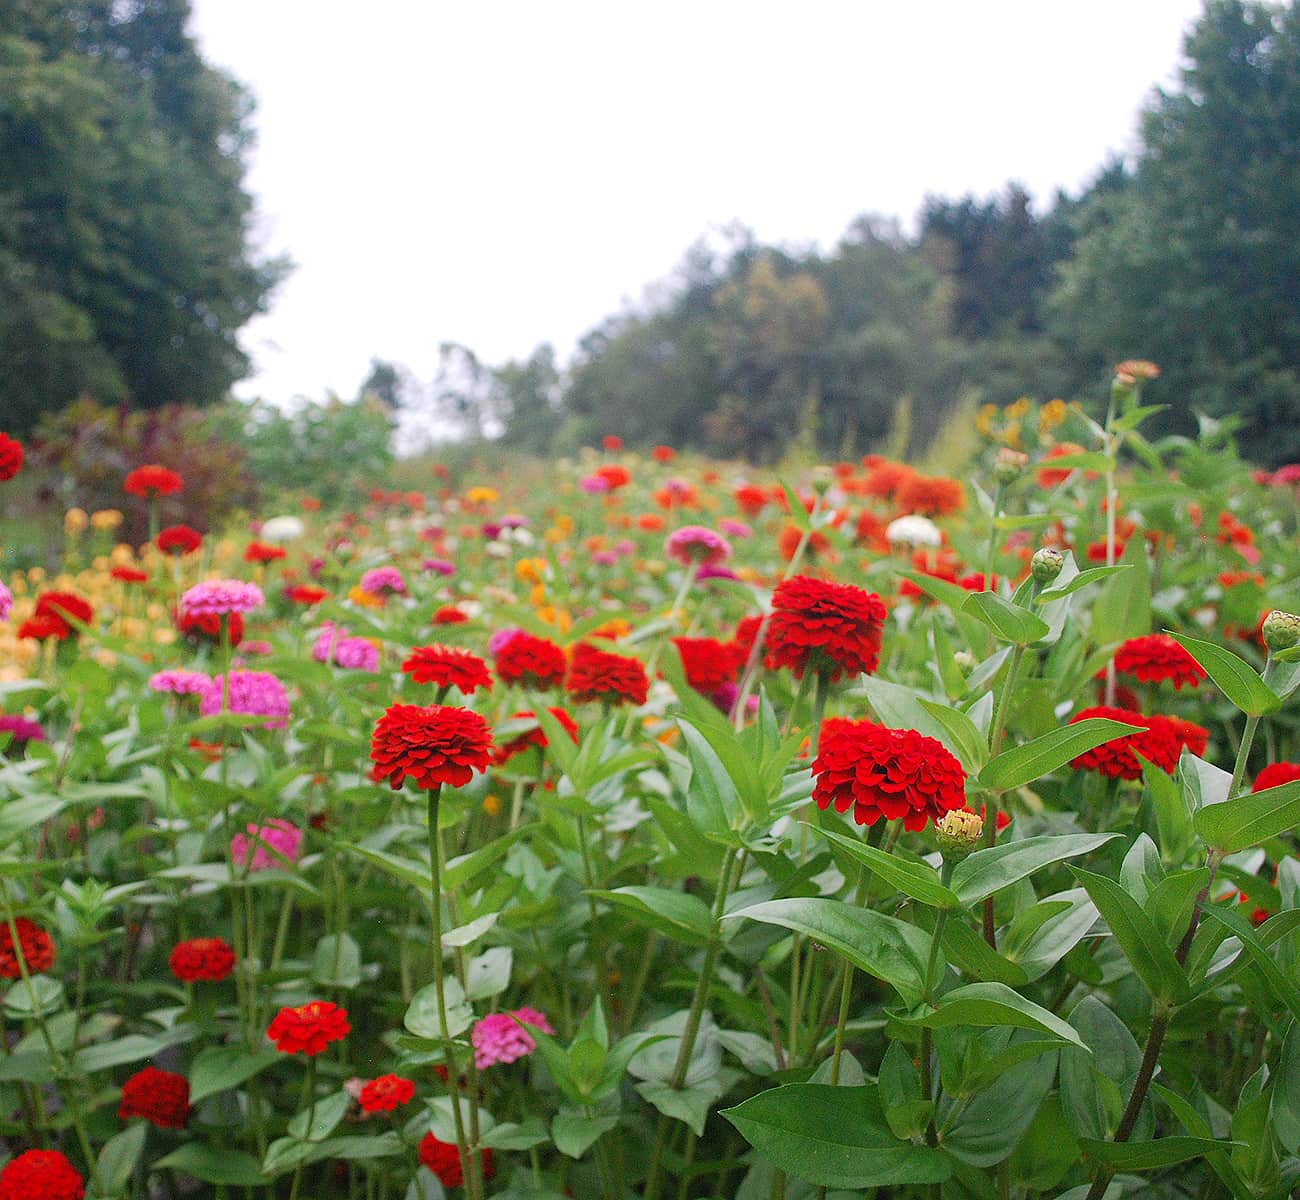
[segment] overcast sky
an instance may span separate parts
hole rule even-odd
[[[927,193],[986,195],[1017,178],[1040,201],[1085,183],[1109,154],[1133,150],[1138,112],[1154,85],[1173,81],[1183,33],[1201,10],[1200,0],[921,0],[814,2],[488,0],[194,0],[193,30],[206,57],[244,82],[256,96],[257,145],[249,172],[264,250],[288,254],[298,266],[244,340],[257,372],[236,391],[282,402],[295,395],[354,394],[374,355],[405,364],[425,381],[434,375],[440,341],[460,341],[494,363],[550,340],[566,357],[581,334],[670,273],[690,243],[717,226],[741,220],[765,240],[833,245],[855,214],[872,212],[911,220]]]

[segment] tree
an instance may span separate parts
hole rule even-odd
[[[1071,342],[1080,372],[1131,357],[1154,359],[1165,373],[1149,397],[1173,405],[1166,427],[1191,430],[1193,411],[1242,414],[1242,449],[1265,462],[1300,458],[1300,6],[1293,2],[1280,10],[1244,0],[1212,0],[1186,43],[1179,89],[1158,94],[1143,118],[1143,144],[1131,188],[1099,194],[1079,216],[1084,229],[1054,299],[1058,336]]]
[[[287,264],[257,259],[251,248],[252,201],[243,188],[251,103],[239,85],[203,62],[186,31],[189,0],[81,0],[0,0],[0,250],[0,405],[11,427],[29,427],[40,413],[62,407],[82,392],[148,409],[183,400],[203,404],[220,400],[249,367],[236,333],[264,304]]]

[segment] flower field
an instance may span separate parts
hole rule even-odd
[[[607,444],[529,479],[436,470],[422,492],[379,490],[356,512],[329,512],[309,496],[238,529],[178,527],[167,514],[186,481],[166,464],[143,464],[124,478],[121,508],[149,521],[147,545],[115,544],[123,512],[68,513],[60,565],[0,575],[0,1140],[0,1200],[218,1197],[845,1200],[1289,1196],[1300,1181],[1300,721],[1300,466],[1253,472],[1210,421],[1197,440],[1144,438],[1146,363],[1117,367],[1104,422],[1059,401],[980,411],[981,452],[952,479],[878,457],[775,474]],[[20,443],[0,434],[0,491],[25,468]]]

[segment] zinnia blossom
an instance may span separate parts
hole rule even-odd
[[[452,604],[442,606],[435,611],[432,617],[432,623],[436,625],[447,625],[465,623],[469,621],[469,616],[457,606]]]
[[[644,704],[648,696],[649,682],[644,665],[637,659],[600,650],[584,642],[575,646],[565,682],[566,691],[578,702],[597,701],[614,704],[628,702],[638,705]]]
[[[270,718],[266,723],[267,728],[285,728],[290,711],[290,702],[284,684],[272,673],[259,671],[238,670],[230,672],[228,688],[222,675],[214,676],[200,698],[200,713],[205,716],[217,715],[224,711]]]
[[[28,974],[40,974],[50,969],[55,960],[55,946],[49,934],[29,918],[20,916],[14,919],[13,924],[6,920],[0,920],[0,977],[17,980],[23,973],[19,960],[20,956]],[[13,935],[16,928],[19,947],[15,950]]]
[[[483,716],[466,708],[438,705],[425,707],[396,703],[388,708],[378,722],[372,737],[371,757],[376,765],[373,775],[378,782],[386,779],[395,791],[409,778],[421,789],[432,789],[446,784],[461,788],[478,772],[485,771],[491,762],[493,744],[490,730]]]
[[[147,1066],[128,1079],[123,1085],[118,1113],[119,1118],[125,1120],[135,1117],[143,1117],[157,1127],[167,1129],[184,1129],[188,1123],[190,1112],[190,1085],[183,1075]]]
[[[390,1073],[366,1082],[359,1091],[358,1102],[364,1112],[369,1113],[393,1111],[397,1108],[410,1102],[415,1096],[415,1085],[413,1081]]]
[[[927,823],[965,805],[965,773],[959,761],[943,744],[914,730],[887,729],[870,721],[853,721],[832,718],[822,725],[818,755],[811,768],[815,779],[813,798],[823,811],[832,805],[842,814],[852,808],[854,821],[860,825],[873,825],[881,819],[902,819],[906,830],[921,831]]]
[[[9,481],[19,473],[23,465],[24,459],[24,450],[21,442],[6,433],[0,432],[0,482]]]
[[[330,1043],[345,1038],[351,1029],[346,1010],[332,1002],[315,1000],[299,1006],[281,1008],[267,1029],[267,1036],[282,1054],[302,1053],[311,1056],[321,1053]]]
[[[181,695],[201,695],[212,687],[212,678],[205,673],[186,669],[169,669],[155,673],[150,679],[148,686],[155,691]]]
[[[1156,682],[1170,680],[1179,691],[1186,683],[1196,688],[1206,676],[1206,671],[1187,650],[1170,635],[1157,633],[1129,639],[1120,646],[1113,663],[1117,672],[1134,676],[1141,682]]]
[[[283,818],[273,818],[265,825],[247,824],[246,833],[236,833],[231,839],[231,857],[236,866],[254,871],[283,867],[297,861],[300,855],[304,831]],[[249,860],[250,849],[252,853],[251,864]]]
[[[418,684],[432,684],[440,688],[456,687],[463,695],[470,695],[480,688],[490,688],[492,681],[486,663],[479,657],[469,651],[435,644],[414,648],[402,665],[402,671]]]
[[[499,1064],[509,1064],[529,1055],[536,1049],[536,1041],[525,1026],[531,1026],[553,1036],[554,1031],[545,1015],[535,1009],[524,1007],[509,1013],[492,1013],[478,1021],[472,1029],[471,1038],[475,1055],[475,1067],[480,1070]]]
[[[157,536],[156,545],[161,552],[181,555],[195,552],[202,545],[202,534],[188,526],[179,525],[163,529]]]
[[[693,525],[680,528],[669,535],[665,543],[665,551],[668,556],[685,565],[718,565],[728,560],[732,553],[732,546],[722,535],[704,526]]]
[[[262,564],[286,558],[287,552],[282,546],[272,545],[257,541],[251,541],[245,550],[243,558],[245,562]]]
[[[0,1200],[83,1200],[85,1193],[84,1181],[65,1155],[56,1150],[33,1149],[23,1152],[8,1162],[0,1173]]]
[[[405,594],[407,589],[403,576],[397,568],[389,566],[383,566],[364,572],[359,585],[362,591],[374,596],[382,596],[390,594]]]
[[[8,749],[13,750],[22,750],[29,741],[43,741],[47,740],[43,727],[38,723],[15,714],[0,714],[0,735],[8,734],[10,739]]]
[[[443,1142],[436,1138],[432,1132],[427,1132],[418,1145],[418,1155],[421,1163],[434,1174],[444,1188],[461,1187],[464,1182],[464,1172],[459,1149],[456,1144]],[[491,1178],[494,1173],[493,1152],[489,1147],[480,1151],[484,1178]]]
[[[237,613],[247,613],[264,605],[263,591],[255,584],[233,579],[221,579],[202,582],[188,589],[182,596],[181,605],[182,612],[188,616],[218,616]]]
[[[315,605],[328,598],[329,594],[328,590],[318,586],[306,584],[299,584],[285,589],[284,595],[290,602],[307,606]]]
[[[148,572],[123,565],[113,566],[110,572],[111,578],[120,582],[129,583],[139,583],[146,582],[149,578]]]
[[[1259,792],[1289,783],[1300,779],[1300,763],[1288,762],[1277,762],[1267,766],[1260,771],[1256,777],[1251,792]]]
[[[184,480],[180,474],[163,466],[153,464],[140,467],[132,471],[126,476],[124,486],[128,493],[146,498],[177,493],[183,490]]]
[[[191,939],[177,943],[170,953],[168,961],[172,974],[181,982],[196,982],[201,981],[218,982],[227,978],[235,966],[236,958],[233,950],[224,939],[217,937]]]
[[[959,480],[945,477],[930,477],[913,474],[902,481],[896,492],[896,502],[905,513],[915,513],[928,516],[947,515],[963,510],[965,506],[965,489]]]
[[[72,635],[74,631],[73,620],[80,625],[90,625],[93,621],[93,608],[87,600],[73,593],[58,591],[42,593],[38,600],[32,618],[47,623],[51,632],[44,634],[62,640]]]
[[[517,755],[526,751],[529,747],[534,746],[544,749],[550,744],[539,723],[533,728],[500,745],[494,755],[495,765],[502,765]],[[578,726],[569,713],[562,708],[552,706],[547,709],[569,736],[576,746],[578,742]],[[535,719],[535,714],[531,709],[513,714],[510,720],[514,721],[530,719]]]
[[[562,682],[568,666],[563,650],[555,642],[516,630],[495,652],[495,668],[499,677],[506,683],[518,683],[533,690],[544,690],[558,685]]]
[[[809,665],[823,659],[830,666],[832,682],[846,674],[874,673],[878,665],[887,610],[879,595],[852,585],[831,583],[805,576],[795,576],[780,583],[773,596],[773,609],[766,631],[766,664],[770,669],[791,668],[800,679]]]
[[[1036,478],[1039,486],[1045,489],[1055,487],[1066,481],[1074,472],[1075,468],[1053,468],[1042,465],[1037,472]],[[1071,457],[1085,453],[1083,447],[1073,443],[1061,442],[1052,447],[1043,458],[1044,463],[1064,457]],[[1095,477],[1096,472],[1088,472],[1088,477]]]
[[[5,585],[3,581],[0,581],[0,621],[7,621],[13,606],[13,595],[9,588]]]
[[[725,683],[732,682],[743,660],[735,643],[725,643],[710,637],[673,637],[672,641],[679,651],[687,681],[692,688],[706,695],[714,695]]]
[[[1182,751],[1182,743],[1172,722],[1164,718],[1146,716],[1138,712],[1110,706],[1098,705],[1081,711],[1070,719],[1070,724],[1091,718],[1105,718],[1141,727],[1139,732],[1119,736],[1088,751],[1072,760],[1070,765],[1076,770],[1090,770],[1110,778],[1136,780],[1142,776],[1140,756],[1171,775]]]

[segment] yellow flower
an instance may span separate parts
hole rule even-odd
[[[1002,434],[1002,439],[1007,446],[1018,449],[1021,445],[1021,426],[1019,421],[1013,421],[1006,426]]]
[[[384,604],[384,597],[362,590],[358,584],[348,591],[348,598],[355,604],[361,607],[382,608]]]
[[[501,798],[493,794],[488,794],[483,801],[483,808],[486,814],[493,817],[497,816],[500,812],[502,808],[502,802]]]
[[[572,623],[571,617],[567,610],[551,605],[547,605],[538,609],[536,614],[543,623],[554,626],[560,633],[567,633],[571,627]]]
[[[545,604],[546,598],[546,589],[543,584],[537,583],[530,591],[530,603],[535,607],[540,607]]]
[[[535,584],[541,584],[545,580],[548,566],[546,559],[539,557],[521,558],[515,565],[515,574],[520,581]]]
[[[605,637],[616,641],[629,635],[632,631],[632,625],[624,618],[614,618],[591,631],[593,636]]]
[[[465,499],[468,504],[477,504],[488,505],[496,502],[500,496],[497,490],[491,487],[479,485],[470,488],[466,491]]]
[[[1029,411],[1031,403],[1027,396],[1022,396],[1008,406],[1005,411],[1007,416],[1017,419],[1024,417]]]
[[[81,532],[87,527],[89,519],[85,511],[78,507],[70,508],[65,514],[64,521],[65,532],[71,536]]]
[[[986,403],[979,408],[976,415],[975,421],[978,432],[985,437],[991,437],[999,412],[997,406],[991,403]]]
[[[1057,398],[1049,401],[1041,408],[1039,419],[1039,430],[1044,433],[1057,427],[1066,419],[1068,408],[1064,400]]]
[[[111,509],[95,511],[89,518],[91,526],[97,530],[110,530],[115,529],[122,524],[123,516],[121,510]]]

